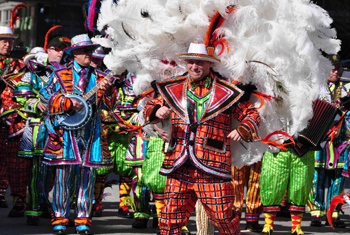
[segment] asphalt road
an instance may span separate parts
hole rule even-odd
[[[138,230],[131,227],[133,219],[126,219],[118,216],[117,211],[119,204],[119,200],[118,185],[114,185],[113,188],[107,188],[106,193],[113,194],[104,199],[103,204],[104,209],[102,217],[94,217],[91,230],[94,234],[101,234],[109,235],[113,234],[134,235],[151,234],[155,235],[155,228],[152,228],[152,217],[149,221],[147,229]],[[6,199],[9,204],[9,208],[0,208],[0,235],[27,234],[52,234],[52,227],[50,224],[50,219],[41,218],[39,226],[29,226],[25,224],[25,217],[17,218],[8,218],[7,216],[12,206],[10,198],[10,190],[7,191]],[[341,219],[345,221],[347,228],[333,230],[330,226],[325,227],[325,226],[317,228],[309,226],[311,218],[310,214],[306,213],[302,222],[302,229],[306,235],[313,234],[350,234],[350,224],[349,209],[345,209],[345,215],[341,215]],[[281,235],[290,234],[291,226],[290,218],[281,217],[277,217],[274,228],[275,230],[273,235]],[[188,226],[193,235],[196,234],[196,227],[195,216],[191,216]],[[242,233],[258,234],[244,230],[245,226],[245,221],[242,219],[241,224]],[[68,227],[67,230],[68,233],[74,234],[74,227]],[[260,217],[260,224],[264,225],[264,219],[262,214]],[[74,211],[71,211],[71,215],[73,216]],[[220,233],[216,231],[215,235]],[[350,187],[346,187],[348,191]]]

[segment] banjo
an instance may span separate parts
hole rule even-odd
[[[78,130],[82,128],[91,120],[92,116],[92,105],[88,100],[97,92],[101,85],[100,82],[94,86],[90,91],[83,95],[76,93],[70,93],[66,95],[65,96],[65,97],[73,99],[75,99],[80,103],[82,104],[82,107],[78,110],[69,111],[69,112],[62,114],[56,115],[56,120],[57,122],[63,129],[68,130]],[[112,71],[103,79],[110,79],[114,74]]]

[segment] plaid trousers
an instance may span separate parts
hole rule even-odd
[[[232,182],[222,179],[216,178],[203,172],[197,168],[188,163],[187,163],[167,177],[164,199],[165,205],[160,213],[159,224],[161,235],[176,234],[181,234],[181,228],[186,225],[198,199],[201,201],[211,223],[218,227],[220,234],[240,234],[240,230],[239,226],[240,222],[239,216],[235,214],[233,205],[234,199],[234,194]]]
[[[8,128],[0,125],[0,142],[1,146],[0,161],[0,191],[5,192],[9,184],[5,182],[8,181],[11,189],[11,192],[14,198],[17,196],[23,200],[25,199],[29,174],[30,160],[18,157],[18,151],[20,146],[21,140],[21,136],[17,136],[12,138],[8,141]]]

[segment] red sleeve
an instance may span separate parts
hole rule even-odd
[[[166,103],[165,103],[163,98],[162,98],[159,94],[157,98],[154,98],[147,102],[146,106],[144,109],[143,113],[145,120],[145,122],[157,123],[161,121],[161,120],[156,117],[155,115],[157,111],[160,107],[165,106]]]
[[[234,118],[239,121],[240,121],[240,125],[237,129],[237,130],[244,139],[248,141],[252,141],[259,140],[260,138],[259,134],[258,129],[260,122],[260,117],[257,111],[253,106],[251,103],[246,101],[247,102],[241,102],[235,105],[233,111]]]

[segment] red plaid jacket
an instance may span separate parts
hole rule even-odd
[[[213,75],[213,79],[209,101],[200,119],[196,120],[196,109],[192,107],[194,102],[187,94],[189,76],[185,75],[158,82],[157,85],[159,96],[149,101],[144,110],[144,115],[146,122],[155,123],[159,121],[155,116],[156,111],[162,106],[166,106],[171,108],[172,132],[171,141],[160,172],[165,175],[170,174],[184,163],[190,157],[194,165],[207,173],[217,177],[231,179],[231,158],[230,139],[226,137],[232,130],[231,119],[232,115],[236,120],[240,121],[240,126],[236,129],[246,141],[255,141],[260,139],[258,132],[258,127],[260,122],[260,118],[258,113],[251,103],[247,102],[237,102],[244,92],[239,89],[225,80]]]

